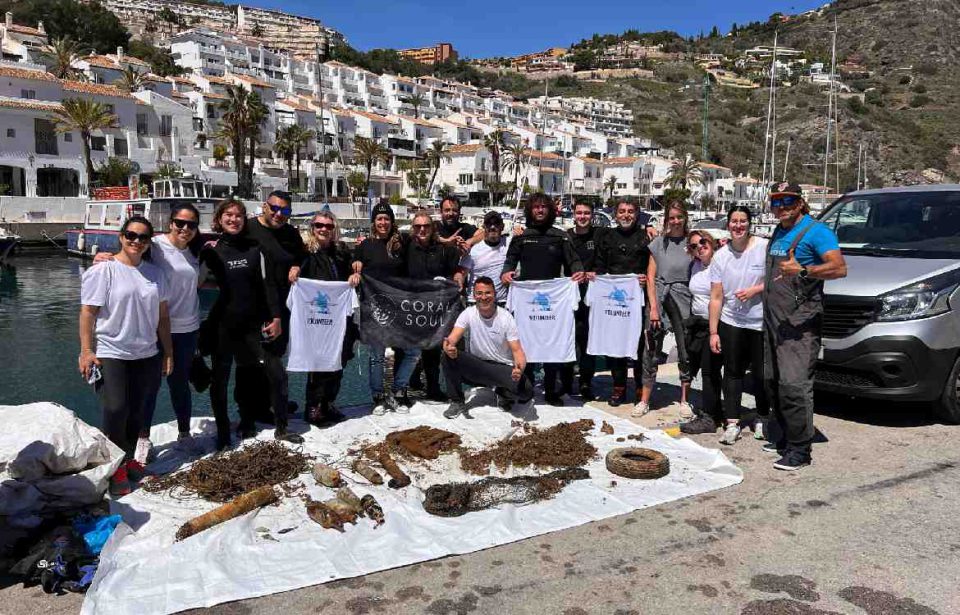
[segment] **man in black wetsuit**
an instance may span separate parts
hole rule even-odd
[[[275,190],[267,198],[261,208],[261,214],[247,221],[247,235],[259,244],[270,266],[266,274],[270,276],[278,294],[278,299],[281,310],[282,332],[279,337],[264,344],[265,351],[281,359],[286,352],[289,340],[289,322],[290,314],[285,305],[290,286],[290,272],[306,259],[307,251],[299,231],[287,222],[292,213],[290,193]],[[266,394],[266,379],[262,369],[257,365],[238,367],[234,398],[239,407],[247,409],[262,422],[272,422],[269,398]],[[295,411],[295,407],[290,407],[289,412]]]
[[[580,303],[575,315],[576,333],[575,337],[579,371],[579,391],[582,401],[591,401],[595,398],[592,388],[592,382],[595,372],[596,358],[586,352],[589,332],[589,308],[584,302],[588,283],[595,275],[595,249],[597,237],[602,230],[594,227],[592,223],[593,215],[593,205],[588,202],[579,202],[574,205],[574,227],[567,231],[581,261],[585,272],[585,279],[580,285]]]
[[[530,197],[524,209],[527,225],[523,233],[511,241],[504,264],[501,280],[507,286],[514,280],[548,280],[568,275],[577,283],[585,279],[583,265],[569,236],[564,231],[552,227],[556,217],[556,208],[551,198],[540,192]],[[544,367],[544,396],[547,403],[553,405],[563,405],[562,394],[569,394],[572,387],[572,364],[546,363]],[[562,376],[561,391],[556,390],[557,374]],[[533,382],[533,367],[527,364],[528,376]]]
[[[439,243],[456,247],[462,255],[468,253],[471,247],[483,239],[483,233],[478,233],[478,229],[474,225],[461,221],[461,205],[454,197],[448,196],[441,201],[441,220],[436,223],[437,237]]]

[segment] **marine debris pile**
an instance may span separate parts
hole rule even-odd
[[[311,456],[291,449],[276,441],[258,441],[239,449],[199,460],[186,469],[169,475],[151,479],[143,484],[144,490],[154,493],[167,491],[174,495],[194,495],[212,502],[223,503],[262,487],[276,485],[290,481],[310,469]]]
[[[561,468],[578,467],[587,463],[596,457],[597,449],[586,440],[586,434],[595,427],[592,419],[584,419],[575,422],[561,423],[542,430],[526,423],[521,427],[525,433],[519,436],[505,438],[486,448],[476,451],[461,451],[461,468],[468,473],[476,475],[489,475],[491,463],[501,472],[510,467]]]
[[[433,485],[426,490],[423,506],[428,513],[439,516],[453,517],[505,504],[527,504],[551,498],[558,493],[571,481],[590,478],[589,472],[582,468],[566,468],[541,476],[520,476],[509,478],[489,477],[470,483],[452,483]]]

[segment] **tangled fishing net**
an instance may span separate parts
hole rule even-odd
[[[501,471],[511,466],[544,468],[553,467],[570,467],[581,466],[594,458],[597,454],[597,449],[586,440],[585,434],[594,427],[594,422],[588,418],[571,423],[563,423],[541,430],[534,426],[525,425],[526,434],[519,436],[506,438],[487,448],[474,452],[465,451],[461,453],[461,468],[466,472],[477,475],[485,475],[489,473],[491,463]]]
[[[550,498],[561,491],[570,481],[589,478],[589,472],[582,468],[568,468],[555,471],[543,476],[521,476],[509,478],[488,477],[472,483],[454,483],[434,485],[427,489],[423,506],[427,512],[434,515],[452,517],[505,504],[526,504]]]
[[[241,449],[199,460],[186,469],[169,475],[158,477],[144,483],[143,487],[146,491],[155,493],[168,491],[173,495],[195,495],[209,501],[221,503],[263,486],[284,483],[309,470],[310,456],[290,449],[277,441],[258,441]]]

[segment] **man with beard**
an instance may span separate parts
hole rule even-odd
[[[490,211],[484,216],[483,225],[483,240],[475,244],[462,259],[460,265],[470,276],[470,283],[468,287],[471,293],[468,297],[468,302],[474,302],[476,298],[472,296],[473,281],[484,276],[491,278],[494,282],[496,294],[496,301],[501,307],[505,304],[507,296],[507,288],[500,282],[500,274],[503,268],[509,244],[509,238],[503,235],[504,227],[504,222],[501,214],[495,211]]]
[[[441,202],[441,220],[436,224],[438,240],[442,245],[448,245],[456,247],[462,255],[468,253],[471,247],[483,239],[483,235],[474,225],[461,221],[460,204],[454,197],[447,196]]]
[[[650,253],[648,248],[650,237],[644,225],[638,222],[638,207],[635,203],[621,202],[616,207],[616,226],[606,230],[597,241],[596,250],[595,270],[597,275],[621,275],[636,274],[642,289],[645,284]],[[626,399],[627,363],[629,359],[620,357],[607,357],[607,363],[610,367],[613,379],[613,391],[609,400],[611,406],[617,407]],[[638,351],[634,366],[634,376],[639,407],[641,381],[655,382],[656,371],[651,375],[644,373],[642,379],[637,378],[641,368],[644,342],[648,334],[645,327],[648,320],[645,310]]]
[[[574,227],[567,232],[582,263],[585,273],[585,278],[580,285],[580,303],[575,316],[576,332],[575,337],[579,371],[579,391],[582,401],[586,402],[595,399],[592,389],[592,382],[595,372],[595,357],[586,353],[589,331],[589,308],[584,302],[588,282],[595,277],[595,250],[596,240],[600,229],[595,228],[592,223],[593,215],[593,205],[588,202],[578,202],[573,207]],[[572,380],[572,375],[568,378]]]
[[[276,286],[282,311],[282,333],[276,339],[263,343],[264,350],[282,360],[288,346],[290,312],[285,306],[290,287],[291,270],[299,271],[299,264],[305,260],[308,253],[299,231],[288,223],[292,211],[290,194],[279,190],[271,192],[262,206],[260,214],[247,222],[247,234],[260,245],[270,268],[266,273]],[[257,365],[237,367],[234,399],[238,406],[250,408],[251,415],[263,422],[274,422],[269,409],[268,383],[261,367]],[[295,411],[295,404],[291,404],[290,412]],[[287,384],[284,371],[284,389]]]
[[[582,262],[569,236],[563,231],[552,227],[556,217],[556,208],[551,198],[542,192],[530,197],[524,209],[527,226],[521,235],[513,239],[509,246],[501,277],[502,283],[508,286],[514,280],[550,280],[566,275],[578,283],[586,279]],[[544,363],[544,396],[547,403],[553,405],[563,405],[562,394],[569,394],[572,387],[572,369],[567,369],[563,363]],[[565,375],[561,391],[556,390],[557,374]],[[533,366],[527,364],[527,375],[533,382]]]

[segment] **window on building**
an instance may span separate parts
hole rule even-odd
[[[57,140],[55,126],[53,122],[49,120],[39,119],[34,119],[35,137],[36,154],[54,155],[58,154]]]
[[[74,142],[73,141],[73,134],[68,132],[64,134],[64,141],[70,143]]]
[[[14,138],[16,137],[16,133],[15,129],[11,128],[6,129],[6,134],[7,138]]]
[[[172,133],[172,116],[168,115],[160,115],[160,124],[159,133],[161,137],[169,137]]]
[[[616,185],[616,188],[619,189],[625,189],[627,186],[627,184],[618,182]]]
[[[21,89],[21,98],[28,99],[37,99],[36,90],[25,89]]]
[[[92,136],[91,139],[91,151],[106,151],[106,137],[100,136]]]
[[[110,104],[104,104],[105,108],[106,108],[107,112],[112,114],[115,113],[115,109],[114,105]]]
[[[120,157],[126,157],[129,155],[128,150],[128,145],[127,141],[125,137],[114,137],[113,141],[114,145],[114,155]]]
[[[148,133],[148,128],[147,113],[136,113],[137,129],[137,134],[140,136],[146,136]]]
[[[460,174],[458,178],[458,183],[461,185],[468,185],[473,183],[473,175],[468,173],[464,174]]]

